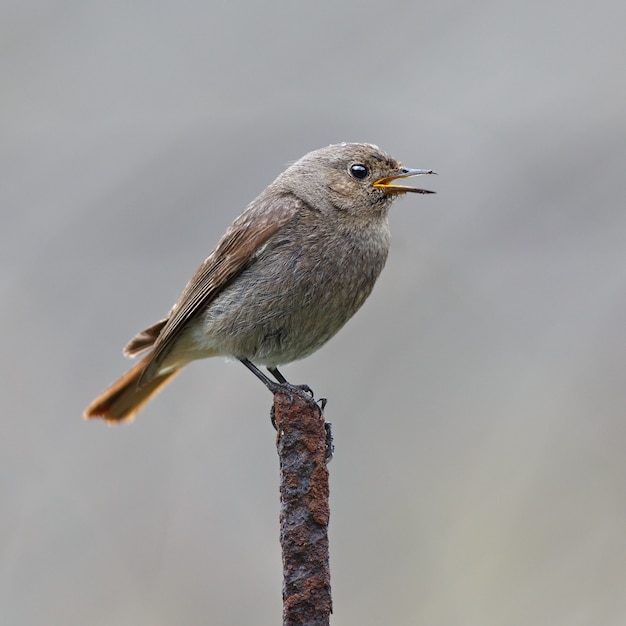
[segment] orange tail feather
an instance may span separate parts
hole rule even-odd
[[[179,370],[174,370],[157,376],[138,389],[138,382],[150,358],[149,354],[127,372],[108,389],[94,400],[84,411],[84,418],[100,417],[110,423],[132,420],[136,414],[148,400],[162,388]]]

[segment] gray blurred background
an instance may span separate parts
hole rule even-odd
[[[329,398],[326,414],[335,427],[336,457],[331,466],[331,556],[336,625],[535,626],[626,624],[626,38],[624,1],[436,2],[209,2],[123,3],[4,0],[0,17],[0,272],[1,306],[0,537],[0,623],[4,626],[278,624],[281,610],[281,570],[278,537],[278,469],[267,392],[241,365],[212,359],[189,366],[132,424],[113,428],[80,418],[85,405],[128,366],[120,349],[137,331],[163,317],[231,220],[291,161],[312,149],[340,141],[373,141],[411,167],[434,168],[440,176],[418,181],[438,196],[401,198],[391,210],[392,254],[371,299],[341,333],[315,356],[284,369],[288,377]]]

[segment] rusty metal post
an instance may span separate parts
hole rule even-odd
[[[332,609],[330,580],[328,531],[329,515],[329,476],[327,468],[327,437],[323,413],[319,407],[296,394],[290,396],[277,392],[274,397],[274,414],[277,431],[277,446],[280,463],[280,537],[283,565],[283,626],[328,626]]]

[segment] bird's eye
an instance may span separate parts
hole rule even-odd
[[[352,176],[357,179],[363,179],[369,175],[369,169],[365,166],[361,164],[354,164],[350,166],[349,170]]]

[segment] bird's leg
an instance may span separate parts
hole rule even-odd
[[[288,383],[286,379],[278,369],[277,367],[267,367],[268,371],[275,377],[278,382],[283,383]]]
[[[282,393],[292,398],[296,394],[304,399],[309,403],[321,408],[319,404],[315,402],[311,389],[306,385],[291,385],[275,367],[268,369],[275,377],[278,382],[273,381],[260,370],[248,359],[238,359],[244,365],[274,394],[278,393]],[[275,426],[274,418],[272,416],[272,422]]]
[[[245,359],[239,359],[241,363],[247,367],[273,394],[280,390],[281,385],[272,380],[267,376],[248,359],[244,358]],[[285,380],[282,384],[284,384]]]
[[[239,359],[241,363],[247,367],[273,394],[281,390],[281,386],[285,383],[277,383],[273,381],[260,370],[248,359]],[[273,428],[277,430],[275,414],[275,407],[273,403],[270,412],[270,417]]]
[[[314,395],[313,391],[309,386],[305,384],[297,385],[291,385],[286,379],[282,373],[275,367],[267,367],[268,371],[274,376],[279,383],[289,385],[295,387],[304,391],[312,396]]]

